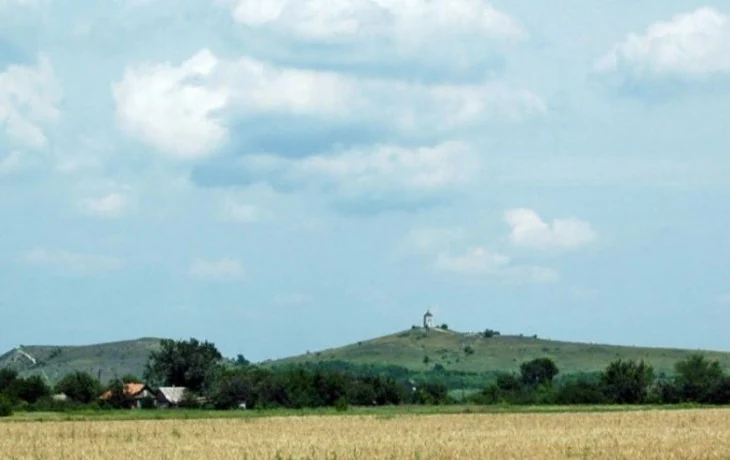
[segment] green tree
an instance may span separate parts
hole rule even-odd
[[[18,379],[18,373],[16,370],[3,368],[4,369],[0,369],[0,393],[4,392],[11,387],[14,381]]]
[[[4,394],[0,393],[0,417],[7,417],[12,415],[13,411],[13,406],[11,402]]]
[[[117,379],[111,381],[107,388],[110,393],[110,397],[106,400],[106,404],[114,408],[123,408],[128,407],[129,403],[129,399],[127,394],[126,394],[123,380]]]
[[[700,354],[693,354],[675,364],[675,369],[677,376],[675,382],[681,401],[709,403],[715,390],[721,384],[724,376],[719,361],[710,361]]]
[[[121,378],[122,384],[139,383],[143,383],[143,379],[140,378],[132,374],[126,374]]]
[[[631,360],[623,360],[619,359],[610,363],[605,370],[601,378],[601,382],[605,396],[610,402],[618,404],[637,404],[645,402],[649,385],[652,383],[654,376],[653,368],[642,361],[638,362]]]
[[[13,381],[8,392],[14,397],[30,404],[36,403],[39,399],[50,396],[51,392],[51,389],[41,377],[36,374],[25,379],[20,378]]]
[[[550,358],[540,358],[527,362],[523,363],[520,368],[522,382],[526,385],[533,386],[551,384],[554,378],[559,372],[559,371],[555,363]]]
[[[86,373],[78,371],[67,375],[59,381],[56,387],[56,392],[66,394],[72,401],[80,403],[87,404],[95,400],[100,395],[102,387],[98,380]]]
[[[207,341],[202,342],[192,338],[187,341],[162,340],[159,349],[152,352],[149,357],[145,370],[145,378],[152,383],[173,386],[185,387],[195,392],[200,392],[204,387],[208,379],[222,357],[215,345]]]

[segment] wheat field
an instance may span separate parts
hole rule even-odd
[[[0,423],[0,459],[102,459],[117,460],[150,459],[339,459],[540,459],[730,459],[730,409],[602,413],[526,414],[478,414],[380,417],[376,416],[321,416],[202,420],[43,422],[22,422]]]

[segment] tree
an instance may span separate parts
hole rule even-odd
[[[11,385],[9,392],[16,398],[26,402],[32,404],[44,397],[50,396],[51,390],[44,380],[39,375],[34,375],[24,379],[15,379]]]
[[[642,361],[638,362],[631,360],[623,360],[619,359],[610,363],[602,375],[601,382],[605,396],[610,402],[618,404],[638,404],[646,401],[648,387],[653,380],[654,376],[653,368]]]
[[[16,370],[3,368],[4,369],[0,369],[0,393],[4,392],[11,387],[14,381],[18,379],[18,373]]]
[[[125,408],[129,406],[129,399],[127,394],[126,394],[123,380],[116,379],[111,381],[107,389],[110,393],[109,397],[106,401],[107,404],[113,408]]]
[[[125,374],[121,379],[122,383],[124,384],[139,383],[143,383],[142,379],[132,374]]]
[[[13,415],[13,406],[11,402],[7,397],[0,393],[0,417],[7,417]]]
[[[101,392],[101,385],[98,380],[86,373],[78,371],[67,375],[59,381],[56,387],[56,392],[65,394],[73,401],[80,403],[87,404],[95,400]]]
[[[206,341],[202,343],[192,337],[189,341],[177,341],[166,339],[161,341],[159,349],[151,352],[145,370],[145,378],[153,383],[172,386],[186,387],[195,392],[200,392],[204,387],[206,382],[222,357],[221,353],[217,349],[214,344]]]
[[[490,329],[486,329],[482,334],[484,338],[490,338],[500,336],[500,332],[495,330]]]
[[[713,392],[721,383],[723,379],[723,371],[718,361],[710,361],[700,354],[693,354],[675,364],[675,369],[677,376],[675,383],[679,392],[679,396],[682,401],[707,403],[711,401]]]
[[[554,378],[559,372],[559,371],[555,363],[550,358],[539,358],[528,362],[523,363],[520,367],[522,381],[525,385],[534,386],[547,384],[551,384]]]
[[[246,366],[250,365],[250,361],[245,358],[244,355],[240,354],[238,354],[235,361],[237,365],[242,366]]]

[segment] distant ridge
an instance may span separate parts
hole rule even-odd
[[[77,346],[58,346],[50,345],[20,346],[0,356],[0,368],[10,368],[18,370],[24,376],[36,374],[42,376],[51,383],[55,383],[67,374],[76,371],[86,372],[96,377],[100,377],[103,382],[130,374],[141,377],[151,351],[157,348],[161,339],[157,338],[139,338],[141,339]]]
[[[719,361],[724,368],[730,369],[730,352],[623,346],[569,342],[522,336],[498,336],[487,338],[478,333],[464,333],[432,329],[417,328],[340,347],[267,362],[267,366],[335,361],[341,361],[353,364],[396,365],[415,371],[426,371],[439,364],[446,370],[478,373],[499,371],[510,372],[517,371],[521,363],[535,358],[546,357],[553,359],[563,375],[576,373],[601,371],[612,361],[619,358],[647,361],[651,364],[656,372],[670,374],[674,372],[674,364],[690,354],[699,352],[711,359]]]

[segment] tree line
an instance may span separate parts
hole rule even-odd
[[[457,402],[449,396],[449,387],[443,382],[448,371],[439,368],[415,378],[408,370],[394,366],[360,366],[334,362],[269,368],[253,365],[240,355],[234,360],[224,359],[213,343],[192,339],[185,341],[162,340],[159,348],[151,353],[142,378],[127,376],[104,385],[87,373],[75,372],[67,375],[52,388],[39,376],[21,377],[14,370],[0,369],[0,415],[9,415],[13,410],[48,411],[84,408],[114,408],[129,407],[124,383],[145,381],[152,386],[175,386],[189,389],[180,406],[192,408],[227,409],[242,407],[253,409],[336,407],[414,404],[448,404]],[[498,373],[491,375],[481,390],[471,395],[466,401],[476,404],[673,404],[681,403],[730,404],[730,379],[718,362],[709,360],[700,354],[694,354],[676,363],[673,376],[656,375],[652,367],[643,361],[616,360],[597,374],[561,376],[556,364],[547,357],[524,362],[517,373]],[[111,397],[101,401],[98,395],[110,390]],[[52,395],[64,393],[67,400],[54,399]],[[464,376],[458,375],[453,382],[460,382]]]

